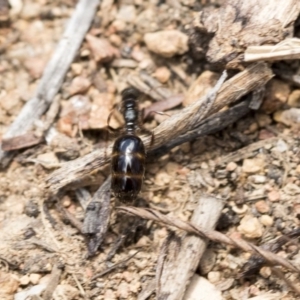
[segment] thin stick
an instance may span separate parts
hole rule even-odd
[[[263,249],[241,239],[233,239],[217,231],[212,230],[208,230],[200,228],[189,222],[185,222],[177,218],[172,217],[162,214],[157,211],[150,209],[146,209],[131,207],[119,207],[118,209],[122,212],[138,216],[142,218],[160,222],[167,225],[173,226],[185,231],[195,234],[200,237],[209,239],[210,240],[228,245],[233,247],[238,248],[244,251],[253,253],[258,254],[266,260],[268,264],[273,265],[280,265],[286,268],[291,271],[295,272],[300,273],[300,269],[287,260],[269,251]]]
[[[163,263],[163,266],[160,278],[157,278],[159,288],[157,290],[157,299],[174,300],[183,298],[187,286],[198,265],[207,245],[207,239],[199,239],[199,237],[191,235],[185,235],[181,240],[179,250],[175,256],[173,255],[166,258]],[[223,206],[223,201],[212,196],[203,195],[199,200],[197,206],[194,211],[191,221],[194,226],[205,228],[205,230],[210,230],[214,229],[221,214]]]
[[[154,133],[155,139],[154,144],[150,146],[151,142],[151,136],[142,136],[143,141],[148,150],[156,149],[173,140],[185,132],[199,126],[199,122],[202,121],[210,115],[215,113],[225,106],[236,101],[246,94],[263,86],[271,79],[273,75],[270,69],[266,64],[260,63],[250,66],[245,70],[224,83],[217,94],[215,100],[211,101],[210,94],[200,99],[171,117],[167,119],[154,129]],[[96,150],[91,153],[86,155],[71,162],[66,163],[59,169],[55,171],[47,178],[46,182],[51,192],[55,194],[62,188],[71,183],[82,179],[88,176],[111,160],[109,156],[105,155],[105,150]],[[111,145],[106,151],[106,153],[111,153]]]
[[[3,137],[4,138],[9,138],[23,134],[32,129],[34,122],[42,116],[48,108],[59,90],[66,74],[77,53],[80,46],[92,22],[98,6],[101,0],[80,0],[77,5],[75,10],[61,39],[55,51],[44,72],[35,94],[35,96],[26,103],[20,113]],[[0,163],[5,167],[14,156],[14,152],[8,152],[2,151],[0,146]]]

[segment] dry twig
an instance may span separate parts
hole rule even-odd
[[[77,53],[78,50],[93,19],[100,0],[80,0],[77,5],[75,11],[70,20],[62,38],[59,43],[55,52],[48,64],[44,72],[34,97],[28,101],[6,133],[2,138],[9,138],[21,135],[32,129],[35,121],[40,119],[52,102],[55,96],[59,90],[66,74]],[[0,162],[2,166],[6,166],[15,153],[11,152],[6,152],[0,149]]]
[[[206,238],[215,242],[223,243],[230,246],[241,249],[241,250],[257,254],[263,257],[269,265],[280,265],[286,268],[291,271],[295,272],[300,273],[300,269],[287,260],[269,251],[265,250],[260,247],[254,245],[241,239],[233,239],[217,231],[212,230],[208,230],[200,228],[188,222],[183,221],[177,218],[167,216],[162,214],[157,211],[150,209],[146,209],[131,207],[119,207],[118,209],[122,212],[141,217],[147,219],[162,223],[168,225],[176,227],[183,230],[197,235],[202,238]]]
[[[200,122],[212,114],[215,113],[225,106],[234,102],[246,94],[263,86],[272,78],[273,74],[266,64],[261,63],[251,65],[245,70],[224,83],[217,94],[215,100],[209,95],[200,99],[184,109],[179,113],[167,119],[158,126],[154,131],[155,140],[153,145],[150,148],[151,136],[143,136],[142,139],[149,151],[150,150],[156,149],[173,140],[176,140],[181,134],[198,126]],[[111,153],[111,146],[106,150],[96,150],[91,153],[73,161],[66,163],[59,169],[53,172],[47,180],[47,185],[52,193],[57,193],[59,189],[78,181],[88,176],[108,162],[110,158],[105,153]]]

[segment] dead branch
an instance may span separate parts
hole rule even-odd
[[[245,70],[224,83],[217,94],[215,100],[210,94],[200,99],[184,109],[179,113],[167,119],[158,126],[154,131],[155,140],[153,145],[150,147],[151,136],[142,136],[143,141],[148,150],[152,150],[160,147],[168,142],[175,140],[183,133],[198,126],[200,122],[212,114],[215,113],[225,106],[234,102],[246,94],[263,86],[271,79],[273,75],[269,67],[263,63],[258,63],[250,66]],[[47,185],[52,193],[57,193],[58,190],[74,182],[82,179],[90,175],[102,166],[111,160],[105,153],[111,153],[111,146],[105,150],[96,150],[91,153],[73,161],[66,163],[59,169],[53,172],[47,179]]]
[[[195,50],[208,48],[206,55],[207,60],[211,63],[220,64],[227,67],[234,67],[238,66],[244,61],[243,57],[246,49],[251,46],[259,46],[264,44],[273,45],[279,43],[288,37],[292,37],[294,33],[294,24],[300,12],[300,3],[296,0],[277,0],[273,1],[265,0],[227,0],[226,4],[217,9],[213,9],[210,7],[206,8],[200,12],[198,17],[195,21],[195,34],[191,41]],[[209,44],[206,40],[209,39]]]
[[[61,39],[55,51],[44,72],[35,94],[35,96],[26,103],[20,113],[3,137],[4,138],[9,138],[24,134],[32,128],[35,121],[40,119],[52,102],[55,96],[59,90],[66,74],[77,53],[80,46],[93,20],[97,8],[99,4],[100,0],[80,0],[77,5],[75,10]],[[0,162],[3,167],[5,167],[13,156],[15,152],[6,152],[0,149]]]
[[[146,219],[151,220],[175,227],[180,229],[197,235],[202,238],[206,238],[215,242],[223,243],[230,246],[240,249],[244,251],[254,253],[261,256],[265,259],[268,264],[272,266],[279,265],[286,268],[291,271],[295,272],[300,273],[300,268],[295,266],[287,260],[271,252],[254,245],[241,239],[233,239],[217,231],[204,229],[200,228],[189,222],[182,221],[178,218],[171,217],[162,214],[155,210],[151,209],[146,209],[131,207],[119,207],[118,209],[122,212],[141,217]]]
[[[176,146],[186,142],[191,141],[202,136],[215,133],[223,129],[232,124],[247,114],[251,110],[249,106],[250,104],[250,100],[246,100],[232,107],[225,111],[214,114],[201,123],[199,126],[192,130],[186,132],[181,135],[177,138],[167,143],[161,147],[152,151],[148,155],[150,156],[160,154],[167,153]]]
[[[187,286],[198,265],[203,254],[206,248],[207,243],[207,239],[200,239],[196,236],[186,234],[185,236],[181,238],[180,245],[177,253],[173,255],[169,255],[164,259],[161,273],[158,279],[157,294],[157,299],[163,299],[167,300],[174,299],[182,299]],[[207,196],[203,195],[199,200],[193,214],[191,221],[194,226],[204,228],[207,230],[212,230],[214,229],[221,214],[223,203],[221,200],[211,196]],[[168,243],[167,248],[173,243]]]

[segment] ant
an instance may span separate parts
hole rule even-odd
[[[112,151],[111,170],[112,177],[111,188],[116,197],[123,202],[132,203],[137,197],[141,189],[145,171],[145,165],[146,153],[144,145],[141,139],[136,135],[136,131],[139,121],[139,113],[137,105],[137,101],[140,95],[139,91],[132,87],[122,90],[122,111],[125,122],[125,133],[118,138],[114,143]],[[151,145],[153,142],[153,132],[152,134]]]

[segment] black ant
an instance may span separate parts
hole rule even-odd
[[[139,118],[139,113],[137,105],[137,100],[140,95],[139,91],[134,88],[130,87],[122,90],[122,111],[125,122],[125,133],[116,139],[112,149],[111,172],[112,177],[111,188],[116,197],[121,201],[133,203],[141,189],[145,171],[145,164],[146,154],[144,145],[141,139],[136,134],[136,129],[138,128]],[[151,143],[153,143],[153,133],[152,135]]]

